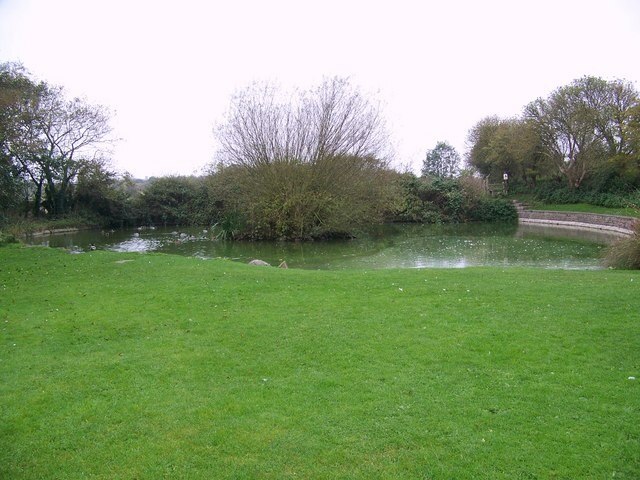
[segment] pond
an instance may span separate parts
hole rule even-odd
[[[308,242],[253,242],[216,240],[210,231],[196,228],[167,228],[106,231],[81,231],[69,234],[29,237],[28,244],[66,248],[75,253],[90,251],[92,244],[97,249],[121,252],[157,252],[205,258],[225,258],[245,263],[253,259],[261,259],[275,265],[285,260],[290,268],[317,269],[444,268],[459,268],[475,266],[522,266],[569,269],[600,269],[603,250],[615,237],[601,232],[575,231],[551,227],[477,224],[451,225],[402,225],[385,225],[358,239]]]

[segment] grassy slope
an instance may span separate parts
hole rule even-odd
[[[48,249],[0,247],[0,478],[149,478],[431,478],[435,479],[632,478],[640,477],[640,276],[633,272],[494,269],[321,272],[270,269],[189,258],[97,252],[76,256]]]
[[[531,208],[537,210],[564,211],[589,213],[593,213],[611,215],[616,215],[634,217],[640,217],[640,210],[631,208],[610,208],[582,203],[574,204],[552,204],[532,203]]]

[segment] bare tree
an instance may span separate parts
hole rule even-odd
[[[241,92],[234,97],[225,122],[216,128],[216,135],[222,147],[222,154],[227,163],[248,167],[263,165],[279,161],[292,161],[302,163],[313,163],[328,157],[348,156],[385,158],[388,140],[384,123],[378,107],[367,100],[344,79],[334,78],[324,82],[315,90],[286,98],[272,86],[255,85]]]
[[[312,160],[336,156],[375,157],[380,158],[385,156],[386,144],[388,140],[385,130],[385,126],[378,107],[372,104],[357,91],[350,87],[348,80],[335,78],[325,82],[317,89],[306,110],[310,126],[310,152]]]
[[[239,175],[243,212],[254,237],[305,238],[338,234],[346,234],[362,223],[374,221],[383,209],[379,206],[387,199],[384,177],[387,165],[386,150],[388,141],[379,107],[369,101],[344,79],[333,78],[311,91],[287,95],[271,86],[254,85],[234,97],[225,122],[216,128],[216,134],[221,146],[221,158],[227,165],[242,169],[245,174]]]

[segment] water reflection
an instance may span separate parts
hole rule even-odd
[[[228,242],[215,240],[209,231],[194,228],[141,230],[87,231],[27,239],[28,243],[63,248],[76,252],[89,251],[91,244],[100,249],[122,252],[158,252],[205,258],[225,258],[246,263],[256,257],[275,265],[285,260],[290,268],[323,269],[436,268],[463,268],[473,266],[527,266],[548,268],[581,269],[599,268],[602,249],[616,237],[602,232],[579,232],[547,226],[521,225],[504,226],[476,224],[472,225],[388,225],[377,228],[368,234],[352,240],[340,240],[304,243],[300,242]]]
[[[133,238],[126,240],[114,245],[108,246],[107,249],[118,252],[133,252],[144,253],[158,250],[162,245],[161,241],[157,239],[134,237]]]

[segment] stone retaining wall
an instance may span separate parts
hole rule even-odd
[[[538,224],[557,225],[578,228],[582,228],[611,231],[623,235],[633,235],[635,226],[640,221],[635,218],[631,217],[575,212],[547,211],[535,210],[519,209],[519,222],[525,224]]]

